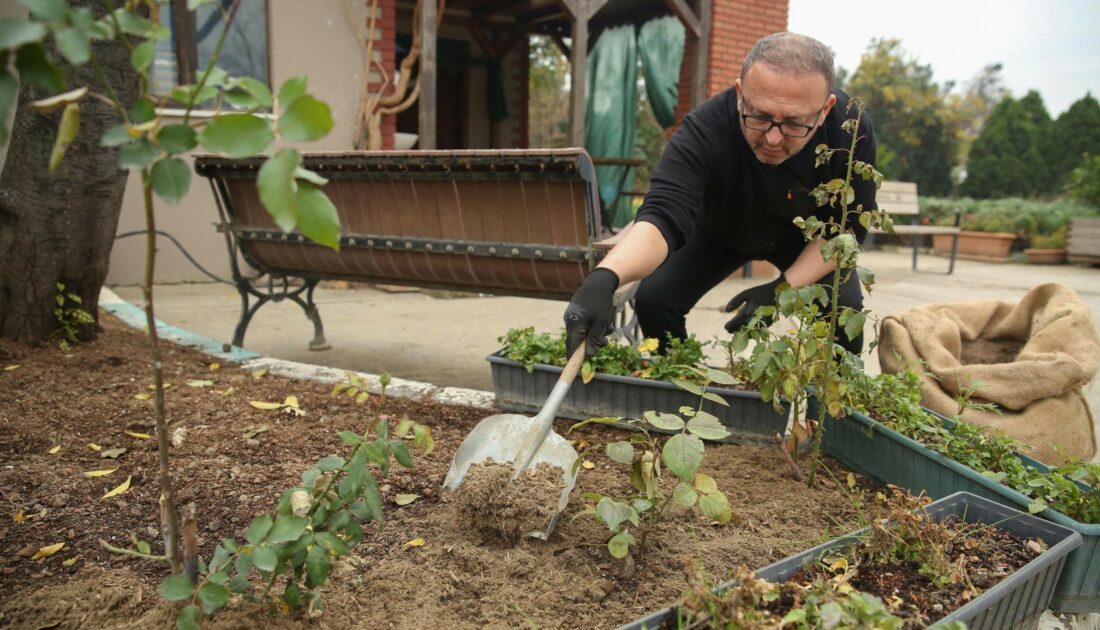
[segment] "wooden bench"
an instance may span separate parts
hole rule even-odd
[[[918,253],[925,236],[941,234],[953,235],[947,275],[953,273],[957,253],[958,237],[960,230],[960,214],[956,210],[954,226],[924,225],[920,223],[920,210],[918,200],[917,184],[913,182],[883,181],[876,195],[878,208],[886,211],[895,219],[894,234],[912,237],[912,268],[914,272],[918,271]],[[875,234],[886,234],[881,229],[871,229],[865,241],[865,248],[871,248]],[[906,215],[912,219],[909,224],[902,223],[899,219]]]
[[[304,153],[304,166],[330,180],[323,190],[338,210],[341,230],[339,252],[313,243],[297,232],[282,232],[262,206],[255,181],[263,158],[230,159],[206,155],[196,157],[195,170],[211,182],[228,248],[232,274],[243,304],[233,338],[233,345],[241,346],[253,314],[268,301],[291,300],[300,306],[315,327],[310,349],[328,349],[313,293],[318,282],[327,279],[564,300],[569,300],[585,276],[607,252],[598,245],[602,234],[595,174],[591,158],[582,149],[498,150]],[[631,302],[633,287],[628,285],[616,293],[618,335],[633,340],[636,325]]]

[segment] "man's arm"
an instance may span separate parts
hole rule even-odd
[[[632,225],[618,244],[611,250],[598,266],[612,270],[618,276],[620,285],[644,278],[654,271],[667,257],[669,248],[665,238],[655,225],[646,221],[639,221]]]
[[[821,251],[821,247],[824,241],[816,238],[814,241],[807,243],[795,261],[784,273],[787,282],[793,287],[807,286],[816,282],[835,269],[835,262],[831,260],[824,260]]]

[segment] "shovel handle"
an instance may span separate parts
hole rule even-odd
[[[559,378],[559,382],[571,385],[578,373],[585,357],[585,348],[586,342],[582,341],[574,352],[570,357],[563,370]]]

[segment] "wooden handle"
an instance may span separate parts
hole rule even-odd
[[[588,340],[582,340],[578,347],[569,359],[558,381],[571,385],[579,371],[585,357],[585,348]]]

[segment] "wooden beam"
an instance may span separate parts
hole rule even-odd
[[[712,0],[698,0],[698,14],[700,25],[700,30],[695,48],[695,56],[693,70],[691,92],[691,103],[693,108],[703,102],[707,97],[708,75],[709,67],[708,62],[712,15]]]
[[[586,103],[585,97],[586,87],[586,74],[588,39],[588,16],[585,10],[587,4],[586,0],[568,0],[574,4],[575,16],[572,21],[571,70],[570,119],[570,147],[584,147]]]
[[[607,4],[609,0],[588,0],[588,5],[586,13],[589,20],[593,17]]]
[[[436,149],[437,133],[436,123],[437,119],[436,103],[437,99],[437,20],[438,6],[435,0],[421,0],[420,24],[415,26],[419,28],[421,50],[419,64],[419,82],[420,92],[418,100],[419,110],[419,148],[429,150]]]
[[[586,0],[557,0],[559,5],[566,11],[566,17],[573,21],[577,20],[581,15],[585,1]]]
[[[702,29],[701,20],[698,14],[690,8],[686,0],[664,0],[669,7],[677,16],[691,35],[697,38],[701,36]]]
[[[497,0],[485,3],[472,8],[470,12],[474,18],[483,18],[500,12],[503,10],[511,9],[523,4],[526,4],[526,0]]]
[[[488,35],[483,31],[480,25],[477,21],[471,19],[466,21],[466,26],[470,33],[488,58],[496,58],[499,54],[497,48],[490,39]]]

